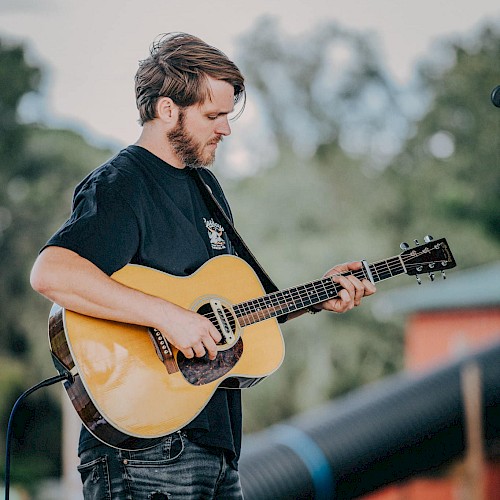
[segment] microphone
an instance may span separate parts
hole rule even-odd
[[[500,85],[498,85],[492,90],[491,95],[491,100],[494,106],[500,108]]]

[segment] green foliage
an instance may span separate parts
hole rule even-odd
[[[490,102],[489,95],[500,79],[500,29],[484,28],[473,41],[445,42],[441,51],[454,63],[442,71],[443,57],[432,59],[421,67],[422,84],[431,99],[429,110],[418,123],[415,132],[400,155],[394,161],[379,181],[389,187],[396,196],[391,199],[391,205],[386,204],[383,212],[393,227],[398,231],[409,227],[419,230],[425,225],[438,234],[446,232],[455,244],[457,261],[463,266],[476,265],[497,258],[500,241],[500,176],[499,172],[500,150],[500,115]]]
[[[420,119],[415,120],[398,105],[405,97],[387,74],[369,37],[346,32],[335,26],[324,26],[312,34],[298,38],[286,37],[274,21],[266,19],[243,40],[242,56],[250,94],[256,96],[268,127],[277,158],[255,177],[238,182],[228,191],[239,228],[264,266],[281,288],[316,278],[337,262],[362,259],[375,260],[397,254],[399,242],[431,234],[449,239],[460,269],[498,259],[500,222],[499,173],[500,117],[489,101],[489,92],[499,81],[500,35],[492,29],[484,29],[469,46],[464,42],[444,42],[448,61],[445,71],[439,69],[444,60],[431,58],[421,67],[419,87],[409,89],[420,108]],[[362,308],[341,316],[323,314],[299,319],[283,326],[288,354],[281,369],[262,384],[245,393],[246,431],[253,431],[402,368],[403,364],[403,325],[397,321],[383,322],[372,315],[367,298]],[[379,285],[379,290],[401,285],[404,277]],[[346,56],[343,67],[334,67],[339,50]],[[251,153],[259,157],[259,148],[254,146]],[[323,78],[331,70],[332,80]],[[453,152],[446,156],[451,143]]]
[[[11,46],[0,40],[0,138],[0,156],[2,163],[1,175],[3,176],[5,164],[18,165],[21,160],[19,153],[23,151],[23,126],[17,123],[17,110],[19,102],[24,95],[37,89],[40,77],[40,69],[29,66],[25,61],[24,50],[21,46]]]
[[[306,35],[295,37],[284,35],[275,19],[265,17],[241,40],[242,48],[240,62],[250,86],[250,96],[259,101],[269,137],[273,137],[280,152],[291,150],[301,158],[310,158],[316,154],[320,155],[322,146],[327,149],[333,144],[340,144],[344,150],[356,155],[376,153],[380,160],[390,152],[389,144],[391,136],[398,137],[406,131],[404,117],[398,102],[398,94],[377,50],[377,41],[372,36],[343,29],[336,24],[328,23],[317,27]]]
[[[50,360],[46,327],[50,304],[34,293],[29,284],[29,275],[32,264],[39,250],[51,234],[69,215],[72,191],[77,181],[88,171],[104,160],[111,153],[92,148],[78,135],[72,132],[52,130],[41,126],[22,124],[17,116],[17,108],[23,96],[36,90],[40,76],[40,69],[26,65],[23,46],[8,46],[0,41],[0,260],[2,264],[0,271],[0,376],[0,421],[6,429],[10,409],[19,395],[30,386],[55,373]],[[29,397],[19,409],[14,428],[13,480],[28,485],[48,475],[58,475],[60,468],[60,415],[59,402],[53,400],[56,393],[46,390]],[[4,449],[4,436],[2,435],[0,449]],[[4,451],[1,451],[0,463],[3,464]]]

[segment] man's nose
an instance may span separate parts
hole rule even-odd
[[[215,131],[216,133],[220,135],[227,136],[231,134],[231,128],[229,124],[228,117],[226,116],[222,116],[224,117],[220,117],[220,119],[217,124]]]

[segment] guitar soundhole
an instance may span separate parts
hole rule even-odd
[[[179,351],[177,355],[177,363],[180,370],[186,380],[193,385],[203,385],[219,379],[231,370],[241,357],[243,352],[243,342],[241,337],[232,347],[226,350],[219,351],[215,359],[211,361],[207,355],[200,358],[197,357],[188,359]]]
[[[228,339],[226,334],[221,329],[216,317],[212,310],[210,303],[206,303],[200,307],[197,311],[199,314],[203,315],[209,319],[221,335],[221,339],[217,345],[224,346],[231,343]],[[230,309],[224,306],[223,307],[224,312],[228,320],[231,332],[234,335],[236,331],[236,321],[234,316]]]

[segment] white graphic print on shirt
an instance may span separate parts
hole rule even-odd
[[[224,229],[223,227],[212,219],[208,220],[204,218],[204,222],[207,229],[212,249],[217,250],[224,250],[226,247],[225,241],[222,236]]]

